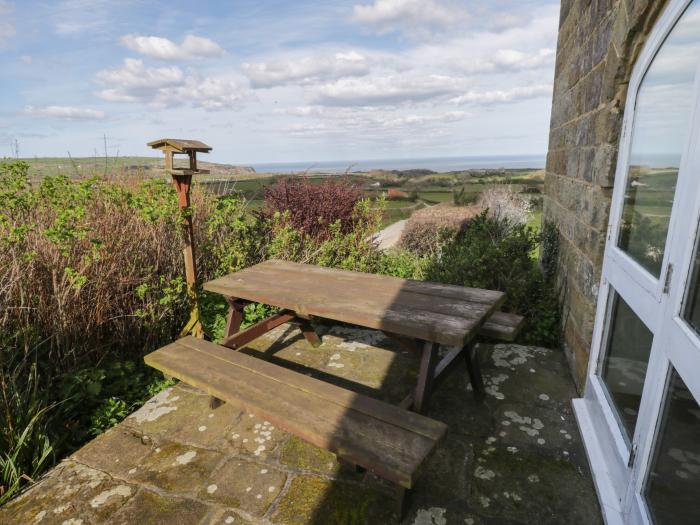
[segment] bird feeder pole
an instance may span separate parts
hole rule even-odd
[[[204,332],[200,320],[197,291],[197,275],[195,255],[195,246],[192,211],[190,204],[190,193],[193,175],[208,174],[208,170],[198,170],[196,156],[197,152],[209,153],[213,149],[200,141],[177,139],[161,139],[148,143],[149,147],[163,151],[165,158],[165,172],[171,176],[173,185],[178,193],[178,204],[182,219],[183,241],[183,253],[188,295],[191,305],[191,314],[188,322],[181,332],[181,336],[192,334],[198,337],[203,337]],[[177,168],[174,163],[174,157],[177,153],[189,156],[189,168]]]

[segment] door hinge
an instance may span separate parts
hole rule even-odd
[[[637,454],[637,444],[633,444],[630,453],[627,466],[628,468],[632,468],[633,465]]]
[[[668,294],[670,290],[670,286],[672,277],[673,269],[673,265],[669,263],[667,267],[664,286],[663,291],[664,294]]]

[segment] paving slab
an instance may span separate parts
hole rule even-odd
[[[119,425],[101,435],[55,467],[21,495],[0,508],[0,524],[58,524],[119,523],[265,525],[309,524],[380,525],[396,522],[396,487],[368,473],[357,472],[340,464],[334,455],[275,428],[270,422],[226,405],[211,410],[208,395],[182,383],[161,392]],[[405,525],[448,525],[601,524],[599,508],[569,400],[577,395],[563,355],[557,350],[509,344],[483,345],[478,347],[487,389],[485,402],[475,404],[465,370],[458,367],[432,397],[426,415],[449,424],[448,434],[425,464],[417,482]],[[242,351],[395,404],[412,391],[418,369],[415,355],[397,349],[383,333],[340,325],[318,325],[324,344],[314,350],[305,342],[296,326],[281,326]]]

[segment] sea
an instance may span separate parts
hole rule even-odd
[[[277,163],[246,164],[252,167],[258,172],[267,173],[300,173],[307,172],[336,173],[381,170],[427,169],[438,172],[458,171],[472,169],[522,169],[526,168],[539,169],[544,168],[546,156],[542,155],[483,156],[416,158],[355,160],[323,161],[316,162],[312,161]]]

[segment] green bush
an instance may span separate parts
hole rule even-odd
[[[182,270],[180,215],[173,186],[156,179],[114,182],[95,177],[75,180],[60,176],[43,178],[36,186],[28,182],[28,164],[21,162],[0,162],[0,295],[0,388],[0,428],[0,497],[7,497],[57,459],[118,421],[165,384],[141,362],[143,354],[173,339],[188,316],[189,305]],[[233,215],[224,202],[195,190],[193,197],[197,243],[204,247],[221,246],[212,256],[199,257],[202,278],[251,263],[247,258],[255,247],[222,246],[231,229],[242,229],[238,222],[221,219]],[[254,246],[254,234],[246,236]]]
[[[472,220],[466,228],[456,234],[447,234],[441,247],[440,256],[435,258],[424,274],[426,279],[451,284],[504,291],[507,295],[504,309],[526,316],[526,325],[520,340],[527,343],[549,346],[558,345],[558,309],[555,293],[531,257],[540,240],[539,235],[525,225],[513,224],[506,220],[490,218],[485,212]]]

